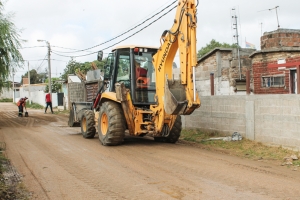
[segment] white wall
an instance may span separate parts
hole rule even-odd
[[[20,87],[20,96],[19,98],[15,98],[15,102],[16,102],[21,98],[27,96],[25,97],[29,97],[28,98],[27,102],[28,101],[35,103],[37,103],[43,106],[45,106],[45,97],[46,93],[42,90],[43,91],[33,91],[29,93],[28,91],[25,91],[23,87]],[[57,93],[52,93],[52,105],[53,107],[57,107],[58,105],[57,97]]]
[[[9,98],[13,98],[13,90],[12,89],[2,88],[2,93],[0,95],[0,99]]]

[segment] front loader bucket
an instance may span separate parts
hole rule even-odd
[[[186,109],[188,102],[186,99],[186,95],[185,88],[180,82],[180,80],[166,80],[165,87],[164,104],[164,108],[166,113],[172,115],[179,115],[184,113]]]

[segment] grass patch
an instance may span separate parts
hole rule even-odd
[[[248,140],[243,138],[243,140],[239,141],[234,141],[212,140],[208,140],[206,139],[217,137],[221,137],[223,136],[216,132],[211,133],[207,132],[203,132],[199,130],[182,130],[181,134],[180,139],[197,143],[206,149],[215,149],[222,150],[232,155],[241,156],[239,157],[244,157],[257,160],[258,159],[272,160],[279,161],[283,161],[285,157],[290,156],[295,154],[298,155],[298,153],[281,147],[268,146],[263,144],[259,142]],[[298,160],[292,162],[295,165],[300,165],[300,161]]]
[[[26,104],[27,109],[28,108],[37,109],[42,109],[45,107],[39,104],[35,103],[32,102],[31,104],[27,103]]]
[[[11,98],[2,98],[4,99],[0,99],[0,102],[13,102],[13,99]]]
[[[56,114],[69,115],[70,111],[68,110],[57,110],[59,111],[54,111],[55,115]]]
[[[293,165],[298,166],[300,166],[300,160],[295,160],[297,161],[293,161]]]

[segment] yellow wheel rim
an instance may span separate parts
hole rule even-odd
[[[82,121],[82,128],[85,133],[87,129],[87,127],[86,118],[83,118]]]
[[[106,134],[108,130],[108,118],[106,114],[104,112],[101,117],[101,129],[102,135],[106,135]]]

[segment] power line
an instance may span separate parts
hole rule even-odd
[[[101,50],[103,51],[116,45],[130,38],[143,30],[151,25],[155,22],[156,22],[164,16],[170,12],[178,6],[176,5],[167,12],[162,15],[155,20],[150,23],[144,27],[134,33],[123,39]],[[52,52],[53,54],[64,57],[82,57],[90,55],[97,53],[99,52],[97,51],[87,54],[74,56],[72,56],[63,55],[53,52]]]
[[[63,53],[73,53],[80,52],[84,51],[89,50],[102,45],[107,43],[120,37],[133,30],[142,25],[146,22],[153,18],[164,11],[165,10],[170,7],[175,3],[178,1],[176,0],[174,1],[170,4],[164,8],[160,11],[156,13],[142,22],[130,29],[115,37],[114,37],[111,39],[99,44],[89,48],[81,50],[69,52],[60,52]],[[170,9],[172,10],[175,8]],[[160,16],[159,20],[161,18]],[[168,13],[171,11],[167,12]],[[177,7],[176,5],[175,7]]]
[[[74,49],[72,48],[68,48],[57,46],[50,46],[52,47],[65,49],[72,50],[76,50],[72,52],[78,52],[83,51],[83,50]],[[63,53],[71,53],[71,52],[67,52],[54,50],[54,52]],[[88,52],[92,52],[90,51],[85,51]],[[53,48],[52,51],[53,53]]]
[[[49,59],[38,59],[34,60],[23,60],[26,61],[33,61],[31,62],[40,61],[47,60]],[[55,59],[51,59],[49,60],[55,61],[67,62],[69,61]]]
[[[45,46],[33,46],[29,47],[22,47],[17,49],[23,49],[32,48],[43,47],[47,47]]]
[[[44,61],[48,54],[46,54],[43,60],[37,69],[39,69],[42,65]]]
[[[22,60],[25,61],[41,61],[45,59],[37,59],[35,60]]]

